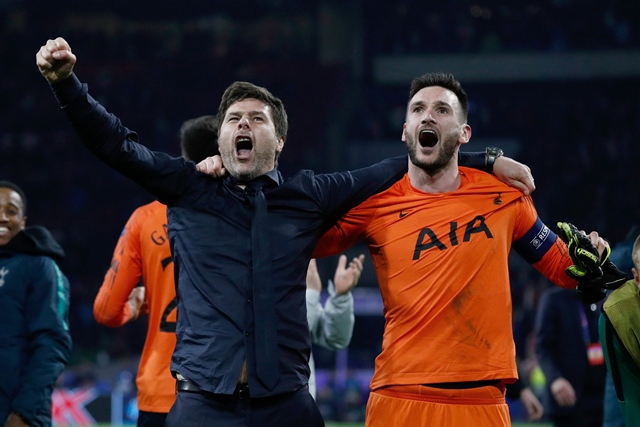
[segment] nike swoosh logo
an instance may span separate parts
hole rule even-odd
[[[403,218],[407,215],[409,214],[407,213],[405,213],[401,211],[399,214],[399,218]]]

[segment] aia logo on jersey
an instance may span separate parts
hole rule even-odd
[[[434,231],[427,227],[423,228],[419,233],[414,251],[413,260],[418,260],[422,252],[435,247],[442,251],[448,249],[448,247],[445,242],[449,243],[449,247],[457,246],[459,242],[458,234],[462,227],[459,228],[457,222],[453,221],[450,224],[450,230],[448,234],[443,236],[438,237]],[[462,237],[462,242],[469,242],[472,234],[484,233],[487,239],[493,238],[492,234],[485,222],[485,217],[478,215],[464,227],[464,231]]]

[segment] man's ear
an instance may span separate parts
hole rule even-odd
[[[459,141],[461,144],[465,144],[469,142],[470,139],[472,134],[472,130],[470,126],[470,125],[466,124],[466,123],[462,125]]]
[[[402,135],[401,136],[401,140],[404,142],[406,142],[406,121],[403,125]]]

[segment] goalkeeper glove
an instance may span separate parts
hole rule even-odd
[[[601,256],[586,234],[578,230],[574,225],[569,223],[558,222],[558,235],[567,245],[573,264],[566,269],[567,275],[578,282],[576,290],[579,297],[586,303],[594,303],[606,297],[606,289],[615,289],[622,285],[627,279],[626,274],[621,271],[609,260],[610,248],[606,247]]]

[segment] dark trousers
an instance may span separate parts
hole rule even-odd
[[[315,402],[306,386],[297,391],[271,397],[242,399],[229,395],[180,391],[179,392],[166,420],[166,427],[286,427],[324,427],[324,422]]]
[[[165,427],[165,421],[167,417],[167,413],[159,413],[153,412],[139,411],[137,423],[137,427]]]

